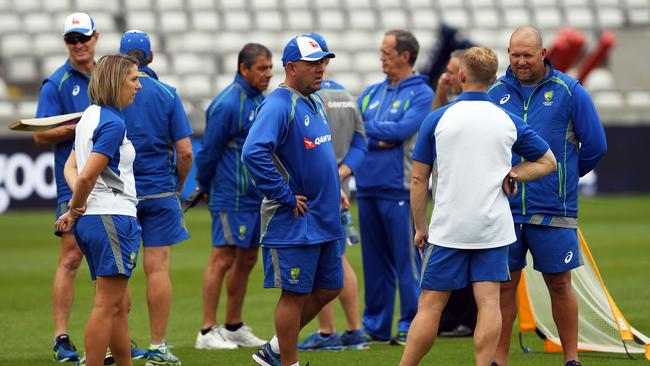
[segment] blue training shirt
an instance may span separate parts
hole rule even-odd
[[[136,95],[133,104],[123,109],[128,137],[134,145],[136,152],[136,158],[133,165],[136,183],[136,189],[139,197],[178,191],[178,182],[174,160],[174,151],[173,146],[175,142],[192,135],[192,131],[180,97],[174,88],[157,80],[157,75],[149,68],[141,65],[139,76],[142,87]]]
[[[268,247],[319,244],[344,238],[339,207],[340,199],[340,188],[337,163],[331,139],[331,134],[322,102],[312,94],[306,97],[282,84],[278,89],[271,93],[258,109],[258,114],[243,147],[243,160],[255,182],[257,187],[265,196],[261,209],[262,217],[261,240],[262,245]],[[293,210],[296,206],[296,195],[303,195],[307,197],[308,210],[305,215],[294,218]]]
[[[195,160],[197,168],[196,178],[199,186],[202,190],[209,193],[209,208],[213,211],[243,211],[259,210],[262,198],[252,182],[245,166],[241,160],[242,148],[255,118],[255,111],[265,98],[261,92],[253,88],[237,73],[233,82],[226,89],[216,96],[206,111],[206,126],[202,149],[197,154]]]
[[[88,93],[89,76],[75,69],[74,69],[69,59],[65,63],[46,79],[42,83],[40,91],[37,109],[35,117],[40,118],[58,115],[78,112],[82,112],[90,105]],[[68,201],[72,196],[72,191],[68,186],[63,173],[64,166],[70,154],[73,145],[74,139],[55,145],[55,160],[54,173],[57,189],[57,202],[59,203]]]

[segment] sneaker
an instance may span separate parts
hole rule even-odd
[[[259,365],[266,366],[281,366],[281,362],[280,355],[272,351],[271,347],[270,342],[267,342],[252,355],[253,360]]]
[[[361,330],[361,331],[366,339],[367,344],[389,344],[391,340],[387,340],[376,337],[368,332],[364,329]]]
[[[195,343],[195,349],[237,349],[238,345],[226,339],[223,334],[223,328],[215,325],[211,327],[210,331],[204,335],[200,330],[198,334]]]
[[[341,338],[337,333],[333,333],[327,336],[322,336],[319,332],[315,332],[308,337],[301,343],[298,345],[298,349],[304,351],[314,351],[318,350],[333,351],[339,351],[343,349]]]
[[[473,335],[473,333],[472,329],[463,324],[459,324],[459,325],[452,329],[447,331],[441,331],[438,336],[445,337],[468,337]]]
[[[342,345],[344,349],[353,350],[366,350],[369,348],[366,336],[364,334],[359,328],[351,332],[346,331],[342,333],[340,337]]]
[[[267,342],[255,336],[252,332],[252,328],[246,325],[242,325],[238,330],[234,331],[230,331],[223,327],[221,331],[221,334],[225,340],[229,341],[241,347],[260,347]]]
[[[575,360],[570,360],[565,363],[565,366],[581,366],[581,363],[579,361]]]
[[[132,340],[131,341],[131,358],[134,359],[142,359],[147,357],[148,355],[148,351],[146,350],[141,349],[137,348],[137,344]],[[107,349],[104,361],[104,365],[110,365],[115,364],[115,362],[110,349]]]
[[[165,343],[163,346],[156,348],[149,348],[148,350],[147,361],[145,366],[181,366],[181,360],[177,357],[170,351],[168,346]]]
[[[86,364],[86,358],[84,353],[84,356],[79,359],[79,360],[72,363],[72,366],[85,366]]]
[[[390,340],[390,344],[393,345],[399,345],[404,346],[406,345],[407,337],[407,332],[401,331],[399,331],[395,337]]]
[[[79,361],[79,356],[77,352],[76,348],[72,342],[67,334],[63,334],[56,337],[53,347],[53,360],[57,362],[74,362]]]

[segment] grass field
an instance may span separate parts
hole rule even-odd
[[[50,297],[50,285],[58,257],[59,242],[52,234],[53,212],[13,212],[0,215],[0,259],[0,324],[3,336],[0,342],[0,365],[53,365],[51,359],[52,321]],[[650,333],[650,277],[648,267],[650,260],[650,196],[585,198],[581,202],[581,227],[595,257],[608,288],[629,322],[645,334]],[[193,348],[196,334],[201,324],[201,288],[203,271],[209,255],[210,216],[204,208],[195,208],[186,217],[193,238],[173,249],[173,267],[174,300],[167,341],[176,347],[172,350],[182,359],[184,365],[250,365],[252,349],[240,349],[232,351],[198,351]],[[258,263],[252,275],[244,311],[245,321],[254,328],[256,334],[265,338],[273,336],[273,314],[279,291],[262,289],[262,267]],[[309,361],[311,365],[397,365],[403,347],[382,345],[367,351],[350,351],[330,353],[313,352],[300,354],[302,365]],[[90,310],[93,290],[85,262],[77,278],[76,297],[69,328],[71,336],[79,348],[83,348],[83,330]],[[465,365],[474,364],[471,339],[439,339],[423,363],[429,365]],[[132,336],[140,345],[148,346],[148,321],[144,292],[144,277],[140,264],[132,277],[133,305],[130,321]],[[523,354],[513,342],[511,365],[562,365],[561,355],[555,354],[542,354],[542,342],[534,335],[525,335],[524,342],[533,348],[533,353]],[[582,360],[585,365],[623,365],[640,364],[644,361],[631,361],[624,355],[582,354]],[[359,276],[361,292],[363,296],[360,247],[348,247],[348,255]],[[344,325],[341,311],[337,308],[339,331]],[[313,322],[302,333],[303,338],[316,328]],[[218,310],[221,321],[224,308]],[[135,361],[135,365],[144,365],[143,361]]]

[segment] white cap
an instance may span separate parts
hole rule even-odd
[[[87,36],[92,35],[95,31],[95,24],[92,18],[88,14],[84,13],[73,13],[68,16],[65,20],[64,25],[64,30],[63,35],[74,32],[83,34]]]

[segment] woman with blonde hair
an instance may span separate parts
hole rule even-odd
[[[121,366],[131,366],[130,341],[128,326],[128,281],[137,261],[141,230],[136,217],[136,193],[132,166],[136,152],[126,136],[126,128],[121,110],[133,102],[136,93],[141,87],[138,77],[137,61],[130,56],[118,55],[108,55],[101,58],[95,66],[88,90],[91,106],[87,108],[77,126],[74,147],[66,163],[64,171],[66,180],[73,192],[68,211],[55,222],[59,231],[73,231],[79,245],[87,260],[92,278],[97,283],[94,303],[85,331],[86,366],[102,366],[106,350],[110,347],[114,360]]]

